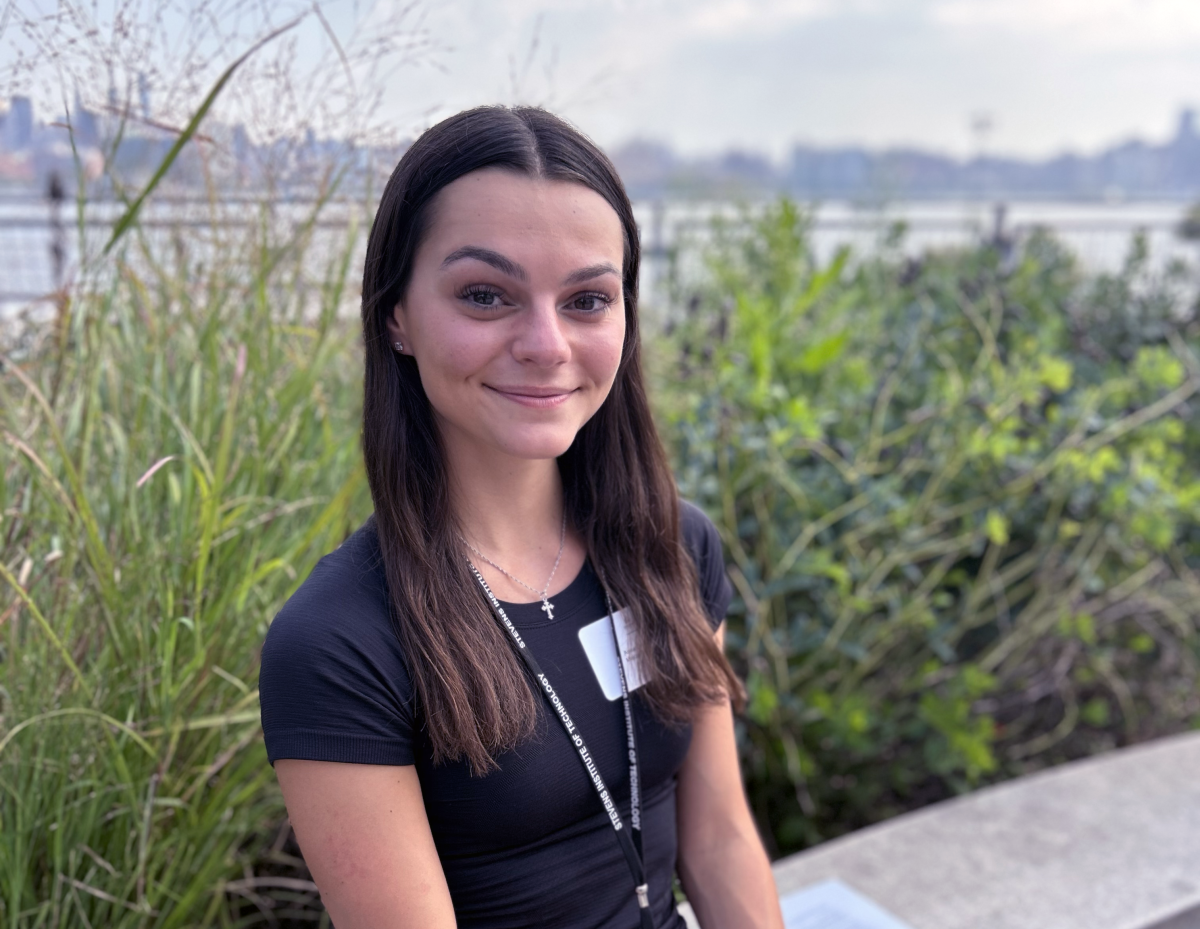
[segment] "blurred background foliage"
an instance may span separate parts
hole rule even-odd
[[[167,234],[135,223],[112,259],[98,262],[70,300],[63,296],[54,328],[29,328],[11,338],[1,359],[0,536],[0,923],[6,927],[243,925],[286,918],[291,909],[318,918],[316,894],[289,839],[282,802],[262,742],[257,694],[258,655],[268,623],[320,555],[338,545],[371,509],[358,449],[361,374],[356,327],[337,315],[357,271],[349,266],[359,234],[353,223],[331,250],[311,247],[318,208],[287,221],[266,208],[250,226]]]
[[[896,228],[872,255],[813,259],[804,212],[783,200],[722,223],[678,252],[665,326],[647,336],[658,410],[684,495],[704,506],[721,528],[736,593],[728,646],[752,698],[739,730],[750,797],[773,854],[784,854],[918,806],[1033,769],[1193,726],[1200,714],[1196,683],[1198,446],[1194,393],[1200,385],[1193,280],[1182,266],[1154,273],[1139,241],[1119,275],[1088,277],[1048,234],[907,258]],[[370,512],[358,454],[360,350],[353,308],[359,231],[352,222],[335,246],[313,244],[321,206],[286,219],[264,207],[257,223],[194,240],[132,225],[124,240],[61,299],[54,325],[8,332],[0,361],[0,923],[10,927],[288,924],[324,918],[289,832],[258,727],[257,658],[267,623],[315,563]]]
[[[729,649],[751,693],[741,732],[744,766],[754,809],[777,854],[793,851],[909,809],[1041,767],[1198,725],[1197,648],[1200,487],[1194,271],[1177,264],[1152,272],[1144,241],[1136,238],[1119,274],[1088,277],[1048,233],[903,258],[903,227],[884,235],[878,253],[853,260],[843,251],[823,266],[811,256],[804,212],[783,200],[765,212],[716,226],[704,244],[702,272],[681,255],[669,332],[656,351],[659,404],[683,494],[704,506],[721,528],[738,597],[730,621]]]

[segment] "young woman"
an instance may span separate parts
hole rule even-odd
[[[462,112],[427,131],[403,156],[385,189],[368,245],[361,300],[366,359],[363,450],[376,513],[342,547],[323,559],[273,622],[262,654],[261,703],[266,741],[298,840],[337,929],[540,926],[561,929],[682,929],[672,887],[675,872],[705,929],[783,928],[770,868],[745,802],[735,751],[731,701],[741,690],[721,651],[722,618],[731,596],[715,529],[698,510],[679,501],[644,395],[636,311],[640,243],[630,204],[612,164],[589,140],[545,110],[491,107]]]

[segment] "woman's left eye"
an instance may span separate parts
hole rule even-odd
[[[504,301],[501,293],[489,287],[471,287],[461,294],[462,298],[466,300],[476,309],[499,309]]]
[[[607,309],[612,301],[606,295],[598,293],[585,293],[573,297],[568,305],[570,309],[585,312],[594,312]]]

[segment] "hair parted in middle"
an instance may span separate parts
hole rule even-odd
[[[393,352],[386,324],[405,291],[439,191],[460,177],[485,168],[500,168],[531,178],[579,183],[601,195],[619,215],[624,237],[623,290],[626,324],[621,360],[610,393],[558,461],[564,487],[566,514],[612,597],[629,615],[647,684],[637,692],[665,723],[687,723],[697,706],[743,697],[740,683],[713,639],[700,599],[696,569],[683,544],[677,490],[652,419],[644,387],[637,310],[640,245],[632,207],[614,166],[597,146],[563,120],[541,108],[493,106],[464,111],[431,127],[406,151],[387,182],[369,237],[361,292],[365,363],[362,445],[395,627],[408,663],[436,763],[464,758],[478,774],[495,767],[495,756],[534,734],[540,699],[473,579],[453,507],[443,445],[413,357]]]

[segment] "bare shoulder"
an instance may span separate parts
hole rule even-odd
[[[373,765],[280,758],[275,767],[296,836],[332,920],[339,929],[452,929],[455,924],[453,907],[425,811],[419,779],[413,765]]]

